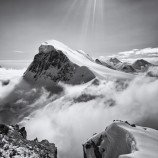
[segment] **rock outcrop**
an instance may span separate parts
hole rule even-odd
[[[27,133],[24,127],[23,126],[20,130],[18,125],[13,126],[9,126],[4,124],[0,124],[0,157],[5,158],[21,158],[25,157],[36,158],[57,158],[57,149],[53,143],[49,143],[47,140],[43,140],[40,142],[39,143],[37,138],[34,140],[33,141],[29,140],[26,139],[27,135]]]

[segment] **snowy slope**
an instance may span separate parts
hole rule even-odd
[[[78,84],[87,82],[91,80],[96,77],[98,77],[102,79],[111,77],[124,78],[122,79],[126,78],[128,79],[133,77],[132,75],[123,73],[124,72],[119,72],[108,68],[102,65],[97,64],[89,55],[82,51],[75,51],[71,49],[67,46],[59,42],[54,40],[49,40],[51,41],[44,42],[39,48],[39,53],[35,56],[34,60],[24,74],[24,78],[30,81],[33,81],[45,83],[47,82],[48,84],[53,83],[60,82],[60,81],[72,84]]]
[[[132,134],[135,139],[136,143],[136,147],[138,151],[133,151],[131,154],[120,156],[120,158],[157,158],[158,156],[158,131],[150,128],[142,127],[138,126],[135,128],[133,128],[127,124],[121,123],[117,124],[122,128],[126,130]]]
[[[71,49],[67,46],[62,43],[55,40],[51,40],[43,43],[41,44],[44,46],[52,45],[55,49],[60,50],[68,57],[70,61],[80,66],[85,66],[89,68],[96,76],[103,77],[103,78],[108,76],[107,75],[123,78],[133,77],[131,76],[133,75],[128,75],[124,73],[113,70],[112,70],[101,65],[96,64],[93,60],[89,55],[82,51],[75,51]]]
[[[122,122],[115,122],[106,128],[105,131],[95,135],[86,142],[83,146],[84,154],[84,158],[136,158],[157,158],[158,152],[157,148],[158,146],[158,131],[149,128],[145,128],[133,125],[130,125],[127,121],[126,123]]]

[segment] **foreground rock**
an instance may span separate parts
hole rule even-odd
[[[0,124],[0,157],[7,158],[21,158],[25,157],[34,158],[57,158],[57,149],[53,143],[49,143],[47,140],[43,140],[40,142],[38,142],[37,137],[35,140],[31,141],[26,139],[27,134],[25,129],[24,127],[20,129],[18,125],[14,126],[9,126],[2,124]]]
[[[157,158],[158,152],[157,148],[158,146],[158,131],[148,128],[139,127],[134,125],[130,125],[128,122],[124,122],[120,121],[119,122],[115,122],[113,123],[105,129],[105,131],[95,135],[91,138],[83,145],[84,157],[85,158],[150,158]]]

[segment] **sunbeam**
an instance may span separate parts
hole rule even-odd
[[[95,35],[99,34],[100,32],[104,32],[104,0],[79,0],[81,1],[75,0],[71,0],[71,3],[69,5],[65,5],[68,7],[66,9],[67,11],[64,16],[62,20],[61,18],[61,22],[60,27],[64,30],[66,25],[68,25],[68,21],[74,21],[73,25],[77,26],[76,27],[76,31],[80,32],[79,37],[76,37],[79,39],[81,47],[83,47],[84,48],[87,42],[88,38],[90,38],[95,39]],[[103,36],[103,33],[102,34]]]
[[[81,23],[82,23],[81,36],[80,38],[82,42],[82,46],[86,45],[86,41],[90,36],[93,39],[95,39],[95,36],[101,32],[102,32],[102,36],[104,33],[103,34],[104,30],[104,1],[102,0],[96,1],[98,0],[87,0],[84,4],[83,19]]]
[[[95,22],[96,9],[97,0],[94,0],[93,7],[93,27]]]
[[[73,0],[73,2],[72,2],[67,10],[67,14],[66,12],[65,16],[61,22],[61,26],[65,23],[72,14],[75,16],[76,16],[76,6],[80,5],[79,4],[79,1],[77,0]]]

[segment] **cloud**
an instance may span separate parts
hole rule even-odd
[[[123,61],[130,61],[128,62],[132,61],[132,62],[138,59],[143,58],[144,58],[150,62],[150,61],[154,61],[155,59],[156,58],[158,58],[158,48],[146,48],[142,49],[134,49],[130,51],[126,51],[117,53],[109,56],[108,57],[109,58],[114,58],[114,57],[118,58]],[[108,58],[106,57],[104,57],[103,56],[100,58]],[[158,60],[158,59],[156,59],[157,60]]]
[[[119,52],[118,54],[114,55],[119,58],[124,58],[122,59],[127,58],[141,58],[154,57],[158,57],[158,48],[147,48],[143,49],[135,49],[131,51]]]
[[[59,157],[65,158],[74,157],[78,158],[82,157],[82,144],[91,136],[96,132],[97,133],[105,129],[105,127],[109,124],[115,119],[127,120],[132,123],[137,123],[141,125],[150,125],[151,127],[155,127],[158,121],[157,117],[158,111],[157,106],[158,98],[157,100],[158,91],[156,87],[158,86],[158,80],[144,76],[139,76],[129,83],[110,81],[100,81],[100,85],[94,85],[89,83],[81,86],[74,86],[64,85],[64,91],[62,95],[58,97],[53,101],[49,102],[44,108],[37,111],[30,117],[29,116],[29,120],[21,124],[25,125],[28,132],[28,137],[32,139],[37,137],[41,140],[46,138],[57,145],[59,152]],[[75,102],[74,99],[84,95],[91,96],[97,96],[96,98],[92,98],[87,101],[80,100],[79,102]],[[151,117],[155,119],[156,124],[147,124],[151,121]],[[125,88],[127,83],[129,88]],[[143,120],[148,120],[144,124]]]
[[[23,54],[24,52],[25,51],[23,51],[16,50],[12,52],[16,53]]]
[[[132,123],[138,123],[138,124],[157,128],[158,120],[157,116],[158,112],[157,104],[158,100],[158,79],[149,77],[145,75],[139,75],[134,79],[130,81],[114,80],[97,80],[85,84],[73,86],[60,83],[64,90],[58,94],[54,94],[42,87],[38,88],[34,87],[23,81],[19,78],[22,74],[22,69],[20,73],[15,70],[4,70],[0,73],[2,79],[5,71],[11,81],[8,86],[1,86],[1,96],[0,100],[5,106],[0,105],[0,117],[11,123],[16,123],[20,122],[20,126],[25,126],[27,130],[29,139],[33,139],[37,137],[39,140],[43,139],[47,139],[51,142],[54,142],[58,148],[58,158],[68,158],[73,157],[78,158],[82,158],[82,144],[92,135],[101,131],[115,119],[119,119],[126,120]],[[14,78],[16,82],[12,82]]]
[[[6,96],[13,90],[15,85],[18,84],[22,75],[25,70],[26,69],[18,70],[10,69],[0,68],[0,100]],[[9,81],[9,84],[5,86],[4,87],[2,83],[5,81]]]

